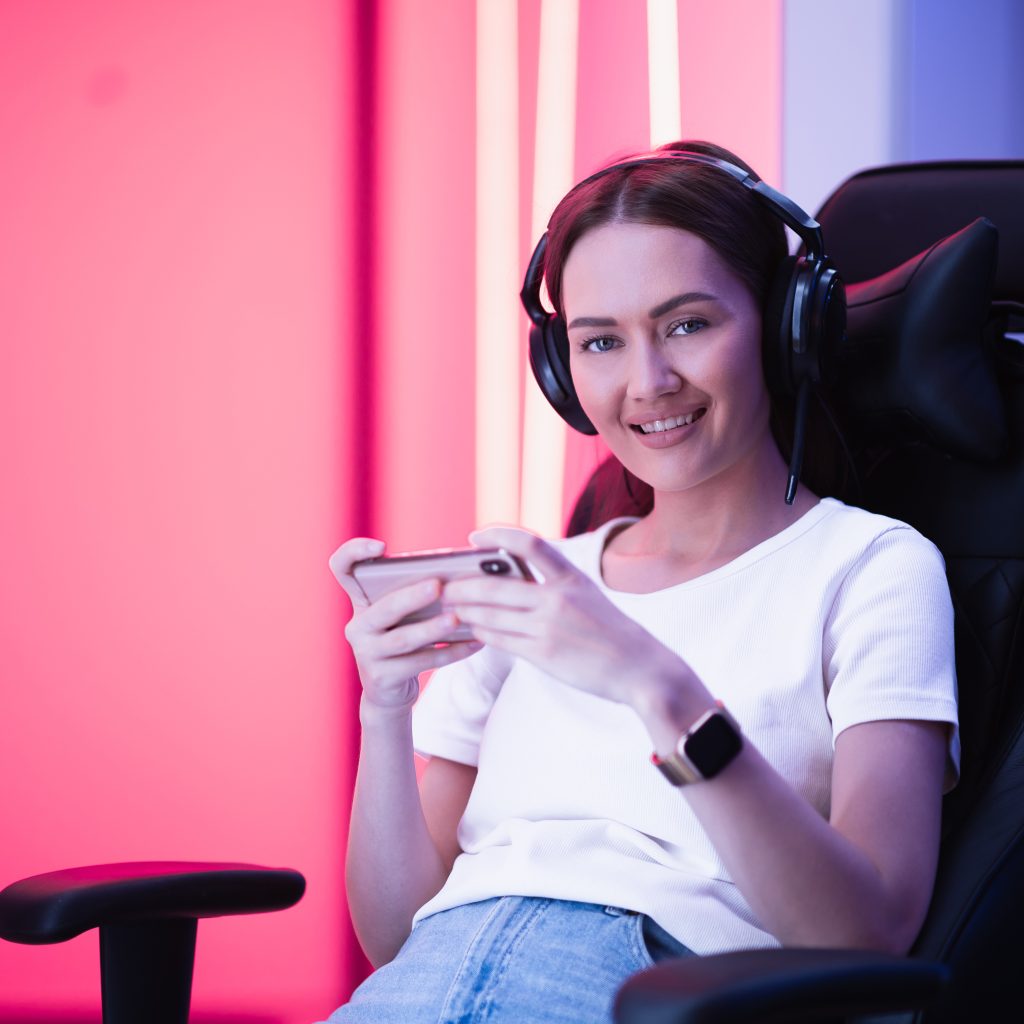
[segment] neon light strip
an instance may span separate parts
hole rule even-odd
[[[652,149],[662,144],[679,140],[681,136],[680,80],[678,42],[678,14],[676,0],[648,0],[647,5],[650,142]]]
[[[573,185],[574,169],[578,34],[578,0],[542,0],[541,9],[531,239],[538,240],[555,205]],[[545,401],[527,368],[524,408],[523,469],[520,523],[546,536],[561,536],[563,526],[562,498],[567,427]]]
[[[476,523],[514,522],[518,519],[520,446],[519,395],[522,319],[517,296],[519,278],[518,59],[517,0],[477,0],[476,73],[476,417]]]

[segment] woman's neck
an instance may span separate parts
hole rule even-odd
[[[727,562],[789,526],[817,504],[820,499],[805,488],[798,488],[793,505],[787,505],[783,499],[789,470],[771,439],[768,445],[746,462],[695,487],[675,492],[655,491],[653,511],[625,532],[617,546],[621,554],[652,555],[696,566],[711,566]]]

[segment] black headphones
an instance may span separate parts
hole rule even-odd
[[[776,273],[765,309],[763,329],[763,360],[768,387],[776,394],[796,399],[796,420],[785,502],[792,504],[802,463],[807,407],[812,385],[832,384],[835,351],[844,336],[846,321],[845,287],[836,269],[824,252],[820,225],[790,199],[735,164],[698,152],[666,149],[607,166],[576,185],[568,194],[618,169],[670,161],[702,164],[718,168],[748,189],[803,240],[803,255],[785,257]],[[566,325],[561,317],[544,309],[540,297],[548,235],[546,231],[531,257],[520,297],[530,321],[529,358],[533,373],[545,397],[567,423],[581,433],[592,435],[598,433],[577,400],[569,369],[569,349]]]

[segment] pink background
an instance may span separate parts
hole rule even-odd
[[[0,885],[58,867],[132,859],[221,859],[297,867],[309,879],[306,898],[287,913],[201,923],[193,1001],[196,1019],[299,1023],[324,1018],[366,971],[344,911],[343,849],[357,738],[356,685],[342,634],[348,606],[326,568],[330,552],[353,532],[385,537],[393,549],[461,544],[474,524],[474,0],[90,0],[0,1],[0,432],[0,779]],[[783,47],[781,2],[679,3],[683,132],[733,147],[776,184],[782,171]],[[648,146],[646,4],[581,0],[576,169],[581,176],[614,154]],[[97,942],[94,933],[55,947],[0,946],[0,1021],[95,1018],[99,992]],[[519,2],[521,265],[529,255],[539,0]],[[569,438],[565,507],[602,453],[593,440]]]
[[[222,859],[298,867],[308,878],[310,896],[288,913],[204,922],[200,928],[193,1005],[280,1020],[315,1019],[344,994],[349,948],[340,865],[353,742],[350,678],[340,635],[345,606],[325,562],[353,519],[356,448],[345,423],[354,309],[347,207],[352,192],[352,21],[345,9],[322,0],[181,2],[35,0],[0,4],[0,139],[0,315],[3,356],[0,384],[2,570],[0,574],[0,821],[0,883],[63,866],[133,859]],[[34,948],[0,943],[0,1018],[23,1006],[87,1009],[98,1005],[97,937],[93,932],[61,946]]]

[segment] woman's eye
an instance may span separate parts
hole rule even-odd
[[[584,351],[599,352],[605,352],[614,348],[618,343],[615,338],[604,336],[586,339],[581,346]]]
[[[680,333],[686,335],[694,334],[707,325],[707,322],[701,318],[692,317],[677,322],[669,329],[669,334],[675,334]]]

